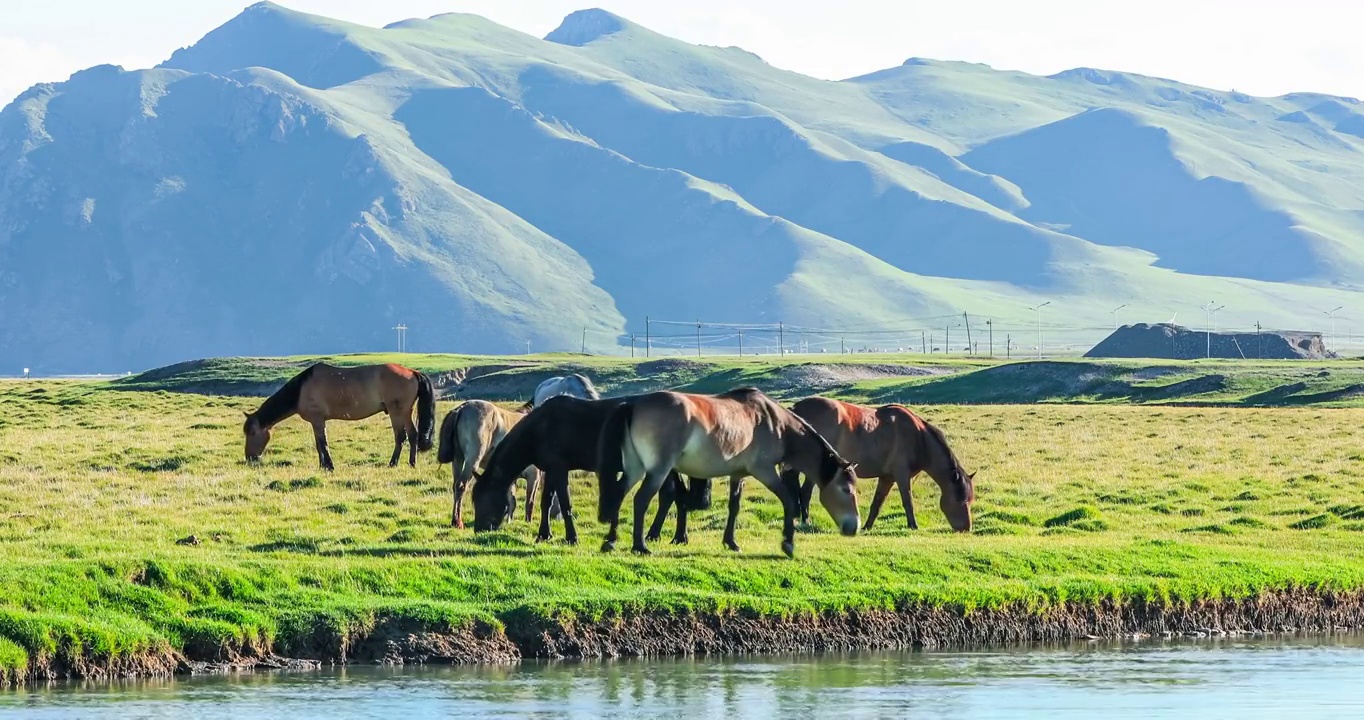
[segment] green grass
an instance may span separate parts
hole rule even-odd
[[[574,478],[583,545],[535,544],[526,522],[484,537],[448,528],[450,470],[424,455],[417,470],[385,467],[391,447],[385,420],[331,424],[335,474],[318,473],[309,430],[295,419],[280,427],[261,467],[244,465],[237,418],[258,399],[126,391],[108,383],[0,382],[0,667],[60,654],[104,659],[158,649],[255,648],[268,641],[283,652],[319,635],[344,638],[384,618],[413,619],[437,628],[569,614],[592,617],[625,610],[743,610],[765,614],[894,607],[914,602],[968,608],[1018,603],[1027,607],[1110,598],[1180,599],[1243,595],[1283,587],[1364,588],[1364,548],[1357,542],[1364,463],[1351,439],[1364,417],[1360,410],[1145,407],[1115,405],[941,406],[925,412],[947,432],[969,470],[978,471],[977,533],[954,535],[936,508],[937,487],[924,477],[915,484],[920,531],[910,532],[894,498],[872,533],[843,539],[818,507],[813,527],[798,534],[796,561],[779,556],[780,516],[769,493],[753,488],[739,517],[741,555],[722,550],[723,502],[693,518],[690,546],[655,545],[653,558],[599,554],[593,482]],[[872,487],[862,485],[863,512]],[[200,545],[176,544],[194,534]]]

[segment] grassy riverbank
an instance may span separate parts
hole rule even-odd
[[[740,520],[740,556],[722,550],[723,503],[696,518],[689,547],[656,544],[654,558],[598,554],[594,489],[585,477],[576,482],[584,545],[533,544],[527,523],[485,537],[448,529],[449,472],[424,455],[417,470],[383,467],[391,448],[385,420],[333,425],[334,475],[317,472],[309,432],[295,420],[282,427],[259,469],[242,464],[239,419],[258,399],[116,390],[104,383],[0,382],[0,664],[11,672],[32,665],[75,671],[148,657],[211,659],[270,651],[312,657],[341,656],[385,623],[443,631],[584,620],[641,611],[785,615],[824,611],[917,607],[1045,609],[1067,601],[1144,600],[1160,602],[1243,596],[1284,588],[1354,589],[1364,587],[1364,450],[1354,441],[1364,410],[1234,409],[1110,406],[942,406],[927,411],[947,432],[970,470],[978,470],[977,531],[968,537],[948,533],[931,482],[921,478],[915,494],[922,530],[910,534],[894,499],[872,533],[849,539],[834,534],[826,516],[798,537],[795,563],[778,556],[780,506],[763,490],[750,493]]]

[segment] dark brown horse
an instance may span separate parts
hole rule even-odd
[[[243,428],[245,437],[245,454],[248,462],[258,461],[269,441],[274,426],[296,414],[312,426],[320,464],[326,470],[334,470],[334,465],[328,450],[325,426],[327,420],[361,420],[382,412],[388,414],[393,429],[395,446],[389,465],[396,467],[405,438],[410,444],[409,464],[415,467],[417,452],[430,450],[433,444],[435,421],[435,395],[430,379],[420,372],[395,364],[375,365],[343,368],[318,362],[290,380],[262,404],[255,413],[247,413]],[[417,424],[412,423],[413,406],[417,409]]]
[[[487,460],[484,473],[477,475],[473,490],[475,532],[499,529],[511,505],[509,494],[516,477],[528,465],[539,467],[545,474],[541,503],[541,523],[536,539],[542,541],[551,538],[550,524],[551,504],[557,499],[564,522],[567,542],[575,545],[578,539],[568,489],[570,472],[574,470],[596,471],[598,464],[597,440],[609,414],[629,398],[585,400],[563,395],[550,398],[512,427]],[[681,544],[687,541],[686,512],[692,505],[679,502],[678,530],[672,542]],[[673,473],[674,493],[694,497],[700,480],[692,479],[693,492],[686,492],[679,477]]]
[[[438,463],[451,463],[453,475],[453,500],[451,526],[463,529],[463,499],[467,485],[478,469],[485,466],[492,452],[514,426],[525,416],[521,413],[505,410],[484,400],[469,400],[448,413],[442,423],[439,435]],[[526,482],[525,518],[528,523],[532,518],[534,499],[543,473],[531,464],[518,473]],[[514,495],[513,507],[509,508],[509,517],[514,511]]]
[[[817,397],[799,401],[793,407],[794,412],[809,422],[841,455],[857,465],[858,477],[878,479],[878,485],[863,530],[871,529],[892,486],[898,487],[910,529],[917,529],[910,482],[919,472],[925,472],[940,485],[940,507],[953,529],[964,532],[972,529],[971,504],[974,500],[974,475],[965,472],[941,431],[902,405],[894,404],[871,408],[836,400]],[[801,494],[802,519],[808,522],[811,481],[808,476]],[[787,476],[794,482],[795,470],[787,470]]]
[[[805,421],[754,388],[741,388],[715,396],[660,391],[631,399],[613,411],[601,433],[599,521],[611,524],[602,550],[612,550],[617,540],[620,509],[627,491],[637,483],[644,482],[634,499],[633,552],[648,553],[643,530],[644,515],[651,500],[674,470],[692,477],[730,477],[730,514],[723,541],[728,548],[738,551],[734,530],[744,477],[754,476],[780,498],[784,512],[782,551],[794,555],[794,524],[799,505],[799,487],[779,476],[778,465],[796,468],[815,478],[821,490],[821,500],[845,536],[857,533],[859,521],[854,479],[854,469]]]

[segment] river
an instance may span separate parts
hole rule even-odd
[[[1348,634],[1330,637],[1079,644],[1060,648],[1016,648],[969,651],[928,651],[809,656],[582,662],[528,662],[518,666],[397,668],[352,667],[318,671],[96,683],[63,683],[0,691],[0,718],[194,718],[244,720],[259,718],[402,718],[582,717],[791,718],[859,717],[970,718],[1105,718],[1195,717],[1200,718],[1350,717],[1364,714],[1364,636]]]

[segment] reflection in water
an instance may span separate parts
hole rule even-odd
[[[917,652],[785,657],[545,663],[469,668],[353,668],[301,673],[270,673],[187,679],[62,684],[0,692],[0,716],[21,718],[92,717],[199,718],[394,717],[410,720],[440,717],[741,717],[764,718],[860,716],[1089,718],[1100,712],[1109,718],[1187,715],[1208,718],[1351,716],[1364,711],[1364,638],[1354,634],[1308,639],[1228,640],[1191,643],[1091,644],[1059,648],[1020,648],[962,652]]]

